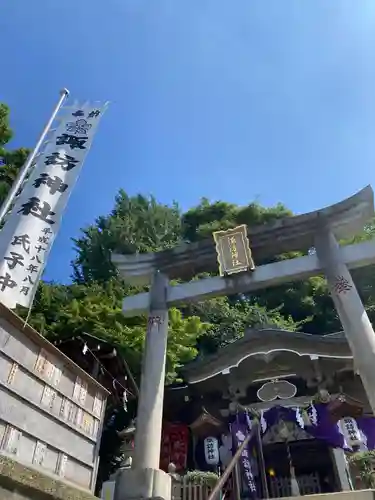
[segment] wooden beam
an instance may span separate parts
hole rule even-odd
[[[287,282],[298,281],[321,274],[323,271],[316,254],[301,257],[260,266],[252,272],[235,275],[228,277],[213,277],[176,285],[169,288],[167,302],[170,307],[184,304],[197,302],[214,297],[249,292],[281,284]],[[341,247],[341,258],[350,269],[366,266],[375,262],[375,240]],[[149,305],[149,293],[142,293],[132,296],[126,297],[123,302],[123,313],[129,317],[147,313]]]
[[[264,262],[266,258],[292,251],[300,251],[305,252],[313,246],[316,232],[323,224],[329,227],[338,240],[346,239],[359,233],[367,222],[374,214],[374,198],[372,188],[369,186],[353,196],[326,208],[305,214],[275,220],[269,223],[258,226],[248,227],[248,236],[253,257],[256,262]],[[204,272],[216,272],[218,265],[216,249],[214,238],[210,237],[198,242],[180,244],[170,249],[152,253],[138,253],[130,255],[112,253],[112,260],[127,283],[143,286],[151,283],[154,272],[157,269],[171,279],[180,279],[188,281],[198,274]]]

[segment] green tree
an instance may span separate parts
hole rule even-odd
[[[0,103],[0,147],[1,147],[8,143],[12,137],[13,133],[11,128],[10,127],[9,122],[9,118],[10,110],[8,106],[3,103]]]
[[[213,230],[232,227],[241,223],[260,224],[291,214],[282,204],[272,208],[264,208],[255,203],[242,207],[222,202],[216,202],[212,204],[205,200],[182,216],[177,206],[168,207],[157,203],[155,199],[139,195],[131,198],[121,190],[115,201],[115,207],[109,216],[98,218],[95,224],[82,231],[82,236],[75,241],[77,257],[73,264],[75,283],[90,283],[95,281],[103,285],[111,278],[116,278],[116,271],[110,260],[113,249],[125,254],[150,252],[170,248],[182,241],[194,241],[211,235]],[[200,317],[204,323],[210,324],[205,333],[199,336],[198,347],[203,351],[215,349],[244,334],[245,328],[260,323],[259,318],[263,318],[264,322],[294,329],[297,327],[288,315],[283,316],[276,307],[271,311],[266,311],[265,307],[249,301],[243,301],[236,297],[217,299],[196,306],[180,308],[185,318],[192,315]]]
[[[291,320],[306,332],[315,334],[324,333],[330,333],[341,329],[341,324],[330,296],[326,281],[323,277],[317,276],[303,281],[283,284],[279,286],[261,290],[244,295],[256,307],[264,308],[270,316],[270,311],[275,311],[287,322]],[[211,203],[204,197],[198,206],[183,214],[183,238],[189,241],[197,241],[211,236],[213,231],[231,228],[239,224],[246,224],[251,227],[270,223],[278,219],[294,215],[284,205],[278,204],[274,207],[263,207],[257,203],[251,203],[244,207],[219,201]],[[357,285],[370,317],[375,321],[375,265],[353,271],[353,278]],[[364,230],[354,237],[342,242],[343,245],[373,239],[375,235],[375,218],[365,226]],[[304,254],[300,252],[292,252],[282,255],[274,255],[272,259],[266,259],[256,262],[257,266],[282,259],[297,257]],[[237,301],[239,297],[229,297],[229,301]],[[221,345],[219,331],[216,345]],[[220,323],[225,325],[225,315]],[[210,308],[207,303],[202,308]],[[222,331],[223,338],[227,335]],[[294,329],[292,324],[289,329]]]
[[[264,307],[247,299],[238,299],[234,301],[230,301],[227,297],[219,297],[188,306],[183,309],[184,314],[193,314],[209,325],[205,332],[198,339],[198,350],[201,356],[218,351],[218,349],[243,336],[247,328],[260,328],[267,327],[284,329],[292,331],[297,329],[299,325],[293,321],[292,317],[285,319],[278,310],[268,310]]]
[[[13,133],[9,125],[9,117],[10,109],[4,104],[0,103],[0,159],[2,160],[0,164],[0,205],[4,201],[9,190],[15,180],[20,169],[25,162],[30,150],[22,148],[10,151],[4,147],[11,140]]]
[[[181,216],[177,206],[168,207],[158,204],[154,199],[141,196],[130,198],[122,190],[116,200],[115,208],[109,216],[99,218],[94,225],[82,231],[83,236],[76,241],[77,257],[74,263],[76,283],[87,283],[96,280],[103,284],[111,277],[116,277],[116,272],[110,260],[111,252],[115,249],[126,254],[156,251],[171,247],[182,241],[196,241],[204,237],[211,236],[214,230],[232,227],[242,223],[253,225],[263,224],[292,214],[281,203],[275,207],[265,208],[255,203],[242,207],[222,202],[210,203],[205,199],[194,209]],[[253,299],[234,296],[233,297],[216,299],[197,305],[180,308],[185,318],[194,315],[200,317],[203,322],[210,324],[205,333],[199,336],[198,346],[201,352],[214,350],[243,335],[246,328],[254,325],[265,324],[292,329],[296,329],[297,325],[289,314],[281,311],[278,303],[267,311],[265,306],[257,303]]]
[[[263,225],[274,221],[278,219],[291,216],[292,212],[287,209],[284,205],[278,204],[274,207],[263,207],[259,204],[254,202],[243,207],[222,201],[218,201],[211,203],[204,197],[197,206],[187,211],[182,217],[182,224],[183,240],[191,242],[198,241],[204,238],[211,237],[214,231],[229,229],[241,224],[246,224],[250,226]]]
[[[104,283],[92,282],[88,284],[75,284],[68,286],[42,283],[38,290],[29,322],[35,328],[52,341],[77,336],[86,332],[108,341],[121,349],[124,354],[133,373],[139,377],[143,346],[147,327],[147,318],[143,316],[138,318],[126,318],[122,312],[122,301],[124,297],[131,289],[122,285],[119,280],[113,278]],[[196,343],[198,338],[205,333],[209,325],[196,316],[183,317],[179,310],[172,308],[169,312],[169,328],[167,354],[166,379],[167,384],[176,378],[179,367],[184,363],[190,361],[196,357],[197,353]],[[25,316],[27,311],[20,309],[21,315]]]
[[[116,275],[116,271],[111,261],[111,253],[115,251],[125,254],[142,253],[156,251],[171,248],[181,240],[181,220],[179,208],[176,203],[171,207],[159,203],[152,197],[147,197],[140,195],[130,197],[121,189],[115,199],[115,207],[109,216],[99,217],[94,224],[82,230],[82,236],[74,241],[77,252],[77,257],[73,263],[73,279],[78,283],[94,281],[103,282]]]

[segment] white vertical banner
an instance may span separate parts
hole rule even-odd
[[[27,307],[31,305],[49,253],[60,226],[63,213],[80,172],[84,161],[92,143],[100,119],[108,104],[94,104],[86,103],[81,105],[77,104],[63,109],[58,126],[50,137],[43,153],[39,156],[35,166],[5,223],[0,233],[0,302],[12,309],[18,304]]]

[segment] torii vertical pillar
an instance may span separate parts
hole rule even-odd
[[[354,364],[359,373],[374,415],[375,413],[375,334],[372,325],[347,267],[341,258],[338,243],[332,232],[327,228],[323,228],[317,233],[315,245],[317,255],[324,269],[331,295],[333,300],[354,358]]]
[[[154,276],[150,292],[150,307],[146,337],[143,356],[141,382],[136,424],[135,442],[132,468],[121,471],[116,480],[115,500],[134,500],[150,498],[165,500],[171,500],[171,479],[169,475],[159,469],[162,426],[166,354],[168,331],[168,308],[167,304],[168,278],[157,270]]]

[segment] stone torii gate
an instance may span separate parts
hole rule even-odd
[[[151,284],[150,292],[125,298],[123,305],[124,315],[131,316],[148,313],[148,324],[143,362],[133,463],[132,469],[122,471],[117,480],[115,496],[116,500],[148,498],[170,499],[170,477],[159,469],[163,406],[166,349],[168,330],[168,307],[195,302],[214,297],[242,293],[277,285],[286,282],[302,280],[311,276],[325,274],[332,298],[353,354],[355,366],[361,377],[372,409],[375,415],[375,334],[348,269],[369,265],[375,261],[375,240],[341,247],[336,240],[349,238],[361,231],[366,223],[374,214],[373,190],[368,186],[357,194],[339,203],[318,211],[279,220],[271,224],[252,228],[241,227],[231,232],[224,232],[213,240],[206,240],[198,243],[181,245],[173,249],[155,253],[130,255],[113,255],[112,260],[125,280],[133,284]],[[305,256],[260,266],[253,269],[252,255],[255,261],[290,251],[306,250],[312,248],[316,249]],[[170,286],[169,280],[177,277],[188,280],[198,272],[216,270],[219,255],[221,276]],[[250,242],[251,253],[247,242],[246,231]]]

